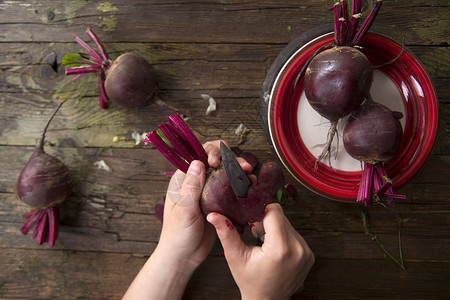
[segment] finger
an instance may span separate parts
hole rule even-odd
[[[177,203],[177,206],[188,207],[198,207],[198,204],[200,197],[205,181],[205,166],[201,161],[195,160],[191,162],[183,183],[180,189],[179,194],[180,199]]]
[[[206,152],[208,155],[208,163],[211,167],[215,168],[219,167],[220,163],[220,149],[212,142],[208,142],[204,144],[204,148]]]
[[[212,141],[209,141],[204,144],[204,148],[208,155],[208,163],[211,167],[216,168],[218,168],[220,164],[220,160],[221,156],[220,151],[220,142],[222,142],[228,147],[229,147],[228,143],[226,141],[222,140],[216,140]]]
[[[224,140],[215,140],[213,141],[209,141],[204,144],[204,146],[207,145],[212,145],[218,148],[219,150],[220,148],[220,142],[222,142],[229,148],[230,148],[229,143]]]
[[[179,196],[181,188],[186,176],[187,175],[179,170],[177,170],[171,178],[168,187],[166,195],[166,200],[170,201],[166,201],[166,205],[173,205],[179,201]]]
[[[262,222],[256,222],[254,223],[250,223],[249,225],[251,229],[251,231],[254,237],[260,239],[264,236],[265,233],[264,228]]]
[[[256,175],[252,174],[248,175],[248,177],[253,185],[254,184],[257,182],[257,178]]]
[[[241,238],[234,226],[229,219],[222,215],[217,213],[211,213],[207,215],[207,221],[212,224],[215,228],[224,250],[225,257],[229,260],[239,260],[243,254],[246,247]]]
[[[241,167],[244,171],[247,174],[251,173],[253,168],[244,158],[238,157],[237,156],[237,161],[238,161]]]
[[[286,244],[286,237],[287,233],[285,223],[286,225],[286,218],[283,211],[282,207],[277,203],[271,203],[266,208],[266,213],[262,222],[265,231],[263,247],[279,247]]]

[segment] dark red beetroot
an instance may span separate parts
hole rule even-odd
[[[340,46],[328,49],[318,54],[310,63],[306,71],[304,85],[305,93],[310,104],[319,114],[333,123],[346,116],[359,107],[369,94],[372,81],[372,68],[370,63],[366,56],[360,51],[355,48],[346,46]]]
[[[117,104],[129,108],[134,108],[144,106],[151,102],[156,96],[158,89],[158,85],[151,65],[142,57],[134,53],[125,53],[115,59],[110,68],[106,72],[105,89],[106,93],[111,100]]]
[[[71,193],[72,180],[68,169],[59,159],[44,152],[44,144],[45,134],[51,121],[58,110],[65,101],[62,101],[49,119],[43,131],[42,136],[32,155],[20,174],[17,184],[17,194],[22,201],[34,209],[23,216],[28,219],[21,229],[22,234],[26,234],[36,225],[35,229],[32,236],[40,244],[48,241],[49,247],[53,246],[58,235],[59,219],[59,215],[58,204],[65,200]]]
[[[362,0],[352,0],[351,15],[348,16],[346,1],[342,0],[335,4],[334,8],[335,16],[334,32],[335,36],[334,46],[319,53],[313,57],[307,66],[304,77],[304,85],[305,93],[310,104],[321,116],[330,121],[330,128],[327,141],[323,150],[316,161],[316,169],[321,160],[328,155],[331,166],[331,145],[337,130],[338,121],[349,114],[360,106],[369,94],[372,81],[372,68],[366,56],[356,47],[367,32],[374,20],[381,6],[382,1],[378,0],[375,4],[373,9],[360,28],[357,31],[358,23],[361,18]]]
[[[261,166],[257,182],[252,184],[249,189],[247,198],[237,198],[234,193],[225,171],[223,168],[213,170],[206,180],[200,202],[201,209],[205,216],[212,212],[217,212],[228,217],[235,226],[240,230],[247,224],[262,220],[265,213],[265,208],[279,189],[283,187],[285,183],[285,178],[282,168],[274,162],[267,162]]]
[[[201,208],[204,214],[211,212],[218,212],[223,214],[229,218],[238,229],[242,229],[249,222],[254,222],[259,221],[263,218],[265,211],[265,207],[280,188],[284,186],[284,175],[280,166],[273,162],[268,162],[262,166],[257,181],[250,186],[248,194],[246,198],[237,198],[233,191],[229,180],[223,168],[215,169],[210,168],[207,161],[207,155],[200,142],[181,118],[177,115],[170,115],[168,123],[159,126],[160,130],[150,132],[146,141],[153,144],[172,164],[183,172],[187,172],[190,162],[195,159],[200,160],[204,163],[207,169],[207,177],[200,202]],[[163,201],[156,206],[156,214],[161,220]]]
[[[385,196],[388,200],[388,204],[392,204],[392,199],[404,199],[404,196],[394,194],[392,188],[392,182],[388,177],[382,164],[393,157],[399,150],[402,143],[403,132],[400,120],[404,116],[399,112],[394,112],[385,106],[375,102],[370,97],[360,108],[359,110],[351,114],[344,128],[343,137],[344,147],[350,156],[363,162],[364,168],[358,192],[357,202],[367,205],[372,205],[374,202],[379,203],[381,197]]]
[[[119,105],[129,108],[141,107],[150,103],[155,97],[158,91],[158,83],[151,65],[143,58],[137,54],[131,53],[125,53],[112,62],[109,58],[104,46],[91,29],[87,29],[86,32],[98,48],[98,53],[77,36],[76,40],[88,53],[69,54],[65,56],[62,63],[67,66],[66,75],[78,75],[72,80],[76,81],[81,77],[89,73],[96,73],[98,77],[99,87],[99,103],[102,108],[107,108],[108,98]]]

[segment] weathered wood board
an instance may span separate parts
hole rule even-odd
[[[275,159],[262,129],[258,110],[261,87],[270,64],[289,41],[308,30],[332,21],[332,0],[237,1],[115,1],[29,1],[13,0],[0,3],[0,299],[120,299],[133,278],[157,245],[161,225],[154,213],[154,207],[165,193],[169,179],[163,172],[174,168],[152,147],[136,140],[132,133],[140,135],[156,128],[173,110],[153,104],[137,110],[124,109],[113,104],[106,111],[99,108],[96,76],[87,76],[75,83],[65,75],[61,60],[65,54],[82,50],[73,40],[76,35],[87,41],[84,30],[90,26],[105,43],[108,52],[114,58],[127,51],[136,52],[153,64],[160,83],[160,99],[189,117],[189,124],[202,142],[221,138],[256,154],[261,161]],[[450,108],[449,2],[444,0],[418,1],[385,0],[373,29],[401,40],[422,61],[435,85],[439,100],[440,123],[435,147],[426,164],[413,180],[397,192],[407,194],[407,199],[390,208],[376,207],[369,208],[329,200],[315,194],[298,183],[286,172],[287,179],[297,190],[297,201],[288,202],[284,208],[287,217],[308,242],[316,256],[316,262],[302,292],[294,299],[446,299],[450,291]],[[62,222],[60,236],[54,248],[39,245],[19,231],[28,207],[19,201],[15,193],[17,177],[33,151],[42,129],[58,102],[68,99],[51,124],[47,136],[45,150],[62,160],[70,169],[74,182],[72,196],[61,206]],[[221,247],[217,242],[208,258],[195,273],[187,288],[184,299],[238,299],[239,291],[226,264]],[[399,258],[399,233],[406,272],[397,266],[365,232],[360,212],[368,213],[370,229],[394,257]],[[201,98],[202,93],[216,98],[219,107],[213,115],[204,116],[208,103]],[[234,132],[241,122],[251,130],[243,142]],[[103,159],[111,171],[100,170],[93,164]],[[247,243],[255,243],[248,231],[242,236]]]

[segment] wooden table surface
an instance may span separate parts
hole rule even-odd
[[[261,161],[275,158],[264,135],[258,111],[260,91],[269,66],[288,42],[308,30],[333,21],[332,0],[277,1],[211,0],[193,1],[189,0],[169,1],[143,0],[125,1],[87,1],[13,0],[0,3],[0,299],[119,299],[157,244],[161,227],[153,208],[164,194],[169,180],[163,171],[174,170],[156,149],[135,139],[133,133],[141,135],[161,125],[172,111],[154,104],[140,109],[125,109],[113,104],[106,110],[99,108],[97,82],[94,74],[75,83],[65,76],[61,60],[64,54],[82,50],[74,41],[75,34],[87,41],[86,28],[91,27],[104,42],[107,50],[113,58],[127,51],[136,52],[153,64],[160,82],[160,98],[190,116],[189,124],[202,142],[221,138],[256,154]],[[412,181],[398,191],[408,196],[392,208],[370,207],[333,201],[314,194],[297,182],[286,172],[287,179],[297,190],[297,202],[289,201],[284,207],[286,215],[315,253],[316,261],[303,290],[295,299],[447,299],[450,292],[450,147],[449,28],[450,10],[448,0],[386,0],[373,28],[404,42],[421,60],[430,74],[438,94],[440,119],[436,144],[428,161]],[[53,248],[37,245],[30,235],[24,236],[19,230],[25,220],[21,216],[30,209],[17,199],[16,186],[18,175],[30,156],[48,118],[59,101],[69,98],[51,123],[47,136],[45,150],[61,159],[70,169],[74,183],[72,195],[61,207],[62,218],[59,238]],[[239,299],[239,291],[226,264],[220,244],[216,243],[210,255],[195,273],[186,290],[184,299]],[[219,105],[215,115],[204,117],[208,103],[201,94],[213,96]],[[399,236],[405,271],[382,251],[377,239],[395,259],[400,259]],[[250,131],[242,141],[234,132],[242,122]],[[367,213],[369,230],[377,240],[366,234],[360,213]],[[110,167],[109,171],[97,168],[94,163],[102,160]],[[242,237],[251,244],[252,238],[247,230]],[[200,119],[215,124],[211,127]]]

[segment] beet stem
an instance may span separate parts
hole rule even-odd
[[[335,13],[334,20],[334,28],[335,44],[339,46],[340,44],[341,46],[339,39],[340,33],[339,20],[341,17],[341,11],[342,13],[340,6],[341,6],[340,2],[336,2],[334,6],[334,15]]]
[[[86,31],[87,34],[95,44],[97,47],[102,58],[104,63],[109,62],[109,57],[102,42],[99,39],[95,33],[89,28]]]
[[[358,45],[369,29],[373,23],[380,9],[382,4],[382,0],[377,0],[377,1],[372,9],[370,13],[364,21],[351,42],[351,46]]]
[[[341,5],[341,15],[343,19],[344,17],[345,22],[348,22],[348,11],[347,4],[346,0],[340,0],[341,4],[340,7]]]
[[[354,14],[350,19],[347,29],[346,37],[345,38],[347,44],[350,44],[354,37],[356,33],[359,22],[362,16],[361,12],[357,14]]]
[[[401,52],[393,59],[385,63],[375,66],[372,67],[372,69],[378,69],[384,67],[393,63],[397,61],[404,53],[406,49],[405,45],[403,43]]]
[[[147,137],[149,142],[150,142],[165,156],[168,161],[172,163],[175,167],[185,173],[186,173],[189,167],[189,164],[176,153],[176,151],[166,144],[162,139],[156,132],[157,131],[153,131],[148,133]]]
[[[171,115],[168,117],[170,121],[178,130],[180,134],[190,146],[191,146],[198,156],[198,159],[203,162],[206,168],[209,166],[208,161],[208,157],[206,152],[203,147],[203,146],[197,138],[182,119],[179,115]]]
[[[351,10],[351,14],[353,15],[361,13],[363,0],[353,0],[352,3]]]
[[[338,43],[339,45],[343,45],[346,44],[345,38],[346,36],[346,31],[347,25],[345,20],[342,16],[338,21]]]
[[[65,75],[69,75],[82,74],[97,72],[101,67],[98,65],[90,65],[86,66],[80,66],[67,68],[65,72]]]
[[[90,59],[92,59],[96,61],[97,63],[101,65],[103,61],[101,56],[92,48],[85,42],[80,38],[77,35],[75,38],[76,42],[80,45],[87,51],[88,51],[91,56]]]
[[[406,199],[406,197],[407,196],[403,195],[394,194],[392,186],[393,185],[389,186],[387,190],[384,194],[389,201],[390,201],[394,199]],[[386,178],[388,181],[392,181],[389,178],[387,173],[385,169],[382,164],[383,163],[379,163],[376,165],[376,169],[382,178]]]
[[[107,107],[108,96],[107,96],[104,83],[104,74],[103,70],[99,69],[97,72],[98,81],[99,89],[99,104],[102,109],[106,109]]]
[[[75,82],[80,79],[80,78],[85,76],[86,75],[88,74],[86,73],[82,73],[84,74],[79,74],[74,77],[73,77],[72,81]]]
[[[68,99],[67,97],[66,99],[62,100],[55,109],[50,117],[47,122],[42,132],[42,135],[40,140],[37,146],[43,153],[44,149],[44,142],[46,133],[50,123],[60,108]]]
[[[372,193],[371,195],[372,189],[372,184],[374,176],[374,170],[373,165],[369,163],[365,163],[364,165],[364,169],[362,173],[361,183],[359,189],[357,198],[357,202],[359,203],[363,203],[367,206],[368,206],[373,204]]]
[[[169,123],[164,124],[158,126],[164,134],[170,142],[171,142],[179,156],[183,157],[188,163],[191,163],[195,158],[196,160],[196,154],[191,151],[192,150],[189,145],[186,144],[182,139],[178,137],[174,131],[175,128]]]

